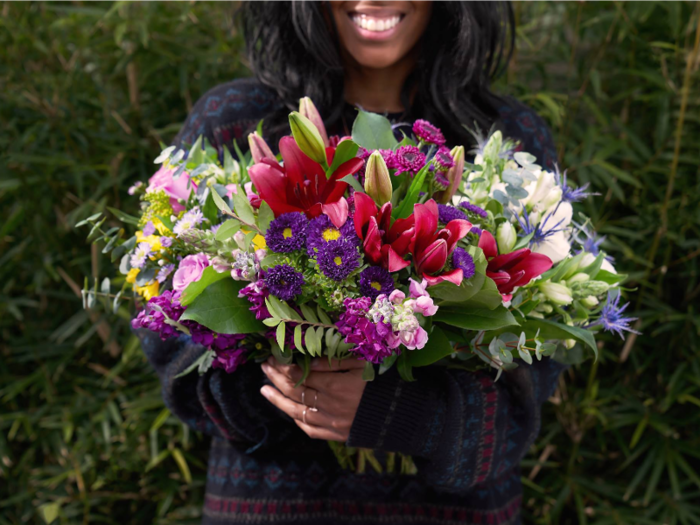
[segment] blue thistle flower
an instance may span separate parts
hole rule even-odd
[[[617,333],[624,341],[624,331],[636,334],[641,334],[628,325],[639,318],[633,317],[624,317],[623,314],[630,303],[629,302],[620,307],[619,302],[621,297],[619,293],[615,294],[608,292],[607,301],[602,310],[598,320],[588,325],[588,327],[599,325],[602,326],[605,331]]]

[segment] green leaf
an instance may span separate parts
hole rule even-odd
[[[401,378],[405,381],[409,382],[416,381],[412,373],[412,366],[408,360],[407,352],[410,351],[405,351],[397,358],[396,362],[397,370]]]
[[[414,204],[417,203],[420,193],[423,188],[424,181],[429,171],[428,169],[429,165],[426,165],[415,175],[404,199],[402,200],[400,205],[396,208],[391,216],[395,219],[408,217],[413,212]]]
[[[210,221],[211,224],[216,224],[218,221],[218,207],[214,200],[214,195],[219,195],[215,188],[212,187],[207,189],[209,194],[207,196],[204,205],[202,208],[202,213],[206,219]]]
[[[286,323],[282,322],[280,323],[279,323],[276,329],[276,340],[280,348],[284,348],[285,344],[286,328]]]
[[[231,197],[233,202],[236,215],[244,222],[250,225],[255,224],[255,215],[252,206],[239,186],[239,193],[233,193]]]
[[[425,347],[419,350],[411,350],[406,352],[408,361],[412,367],[420,367],[430,365],[453,353],[453,348],[451,343],[443,331],[437,325],[433,327]]]
[[[348,183],[351,187],[352,186],[354,190],[360,192],[360,193],[364,193],[364,189],[355,176],[351,174],[350,174],[338,180]]]
[[[539,337],[544,340],[559,340],[574,339],[592,350],[597,360],[598,350],[593,333],[587,330],[577,327],[570,326],[552,321],[542,319],[528,318],[522,326],[521,324],[521,329],[526,332],[528,338],[533,338],[539,329]]]
[[[460,286],[456,286],[453,282],[444,281],[434,286],[430,287],[430,295],[433,297],[449,303],[461,303],[471,298],[481,290],[487,278],[483,273],[476,273],[473,277],[467,280],[463,280]]]
[[[215,236],[215,240],[220,241],[225,241],[229,239],[236,233],[240,230],[241,224],[240,222],[234,219],[227,219],[217,230]]]
[[[60,509],[60,503],[56,502],[50,503],[44,503],[38,507],[38,512],[41,517],[46,524],[49,525],[58,517]]]
[[[367,361],[364,368],[362,375],[362,379],[365,381],[373,381],[375,377],[375,371],[374,366],[371,362]]]
[[[269,205],[263,201],[260,206],[257,217],[257,224],[263,235],[267,232],[270,224],[274,219],[274,214],[272,210]]]
[[[355,142],[351,140],[344,140],[338,144],[334,156],[333,161],[326,174],[327,178],[331,176],[339,166],[355,157],[359,148]]]
[[[229,272],[217,273],[211,265],[203,271],[202,275],[198,281],[189,284],[182,294],[181,299],[181,304],[184,306],[188,306],[211,284],[226,278],[231,278]]]
[[[628,275],[624,274],[616,274],[602,269],[598,271],[598,272],[595,278],[596,280],[605,282],[608,284],[614,284],[623,282],[627,279]]]
[[[469,330],[484,330],[488,331],[501,329],[507,326],[513,326],[518,324],[510,311],[501,305],[495,309],[491,310],[479,307],[450,305],[450,306],[441,306],[433,318],[434,322],[442,322],[447,324]]]
[[[180,378],[185,376],[189,374],[200,367],[205,361],[211,357],[215,356],[215,352],[212,350],[207,350],[201,354],[192,364],[187,367],[181,372],[176,375],[175,374],[175,378]]]
[[[223,199],[216,191],[212,191],[211,194],[214,203],[218,209],[227,214],[231,214],[232,212],[231,208],[228,205]]]
[[[379,149],[393,149],[397,144],[392,130],[390,121],[386,118],[380,115],[363,111],[359,111],[352,128],[352,138],[355,143],[371,151]]]
[[[238,297],[238,293],[247,283],[230,279],[225,279],[213,283],[204,289],[201,293],[189,306],[182,316],[180,320],[193,320],[216,332],[227,334],[252,333],[264,330],[264,325],[256,319],[254,314],[250,310],[250,302],[244,297]]]
[[[120,210],[112,207],[107,207],[107,209],[121,221],[124,223],[133,225],[138,227],[139,223],[139,219]]]
[[[302,326],[301,324],[297,324],[294,329],[294,343],[296,347],[300,352],[304,353],[304,348],[302,342]]]

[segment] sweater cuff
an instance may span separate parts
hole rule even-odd
[[[392,368],[366,385],[359,407],[351,428],[347,445],[353,447],[366,448],[419,456],[425,451],[427,441],[433,427],[439,425],[437,418],[439,411],[439,390],[433,387],[430,375],[424,372],[415,382],[402,381],[396,369]]]

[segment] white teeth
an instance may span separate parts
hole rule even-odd
[[[374,32],[382,32],[387,31],[395,27],[400,22],[401,18],[400,16],[395,16],[391,18],[382,19],[370,17],[363,14],[361,15],[354,15],[352,18],[354,24],[363,29]]]

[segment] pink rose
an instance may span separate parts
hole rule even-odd
[[[174,171],[163,166],[149,179],[148,190],[163,190],[170,198],[170,203],[175,213],[185,210],[185,207],[178,202],[178,199],[188,200],[191,192],[189,173],[184,172],[176,179],[173,178]],[[195,186],[193,182],[191,186]]]
[[[428,334],[422,327],[418,327],[415,331],[409,332],[400,332],[399,335],[401,342],[405,345],[407,349],[411,350],[418,349],[422,349],[426,344],[428,340]]]
[[[180,263],[178,269],[175,273],[173,279],[173,290],[180,292],[185,290],[190,283],[198,281],[201,277],[204,269],[210,265],[209,257],[205,254],[202,253],[194,255],[190,255],[184,258]]]

